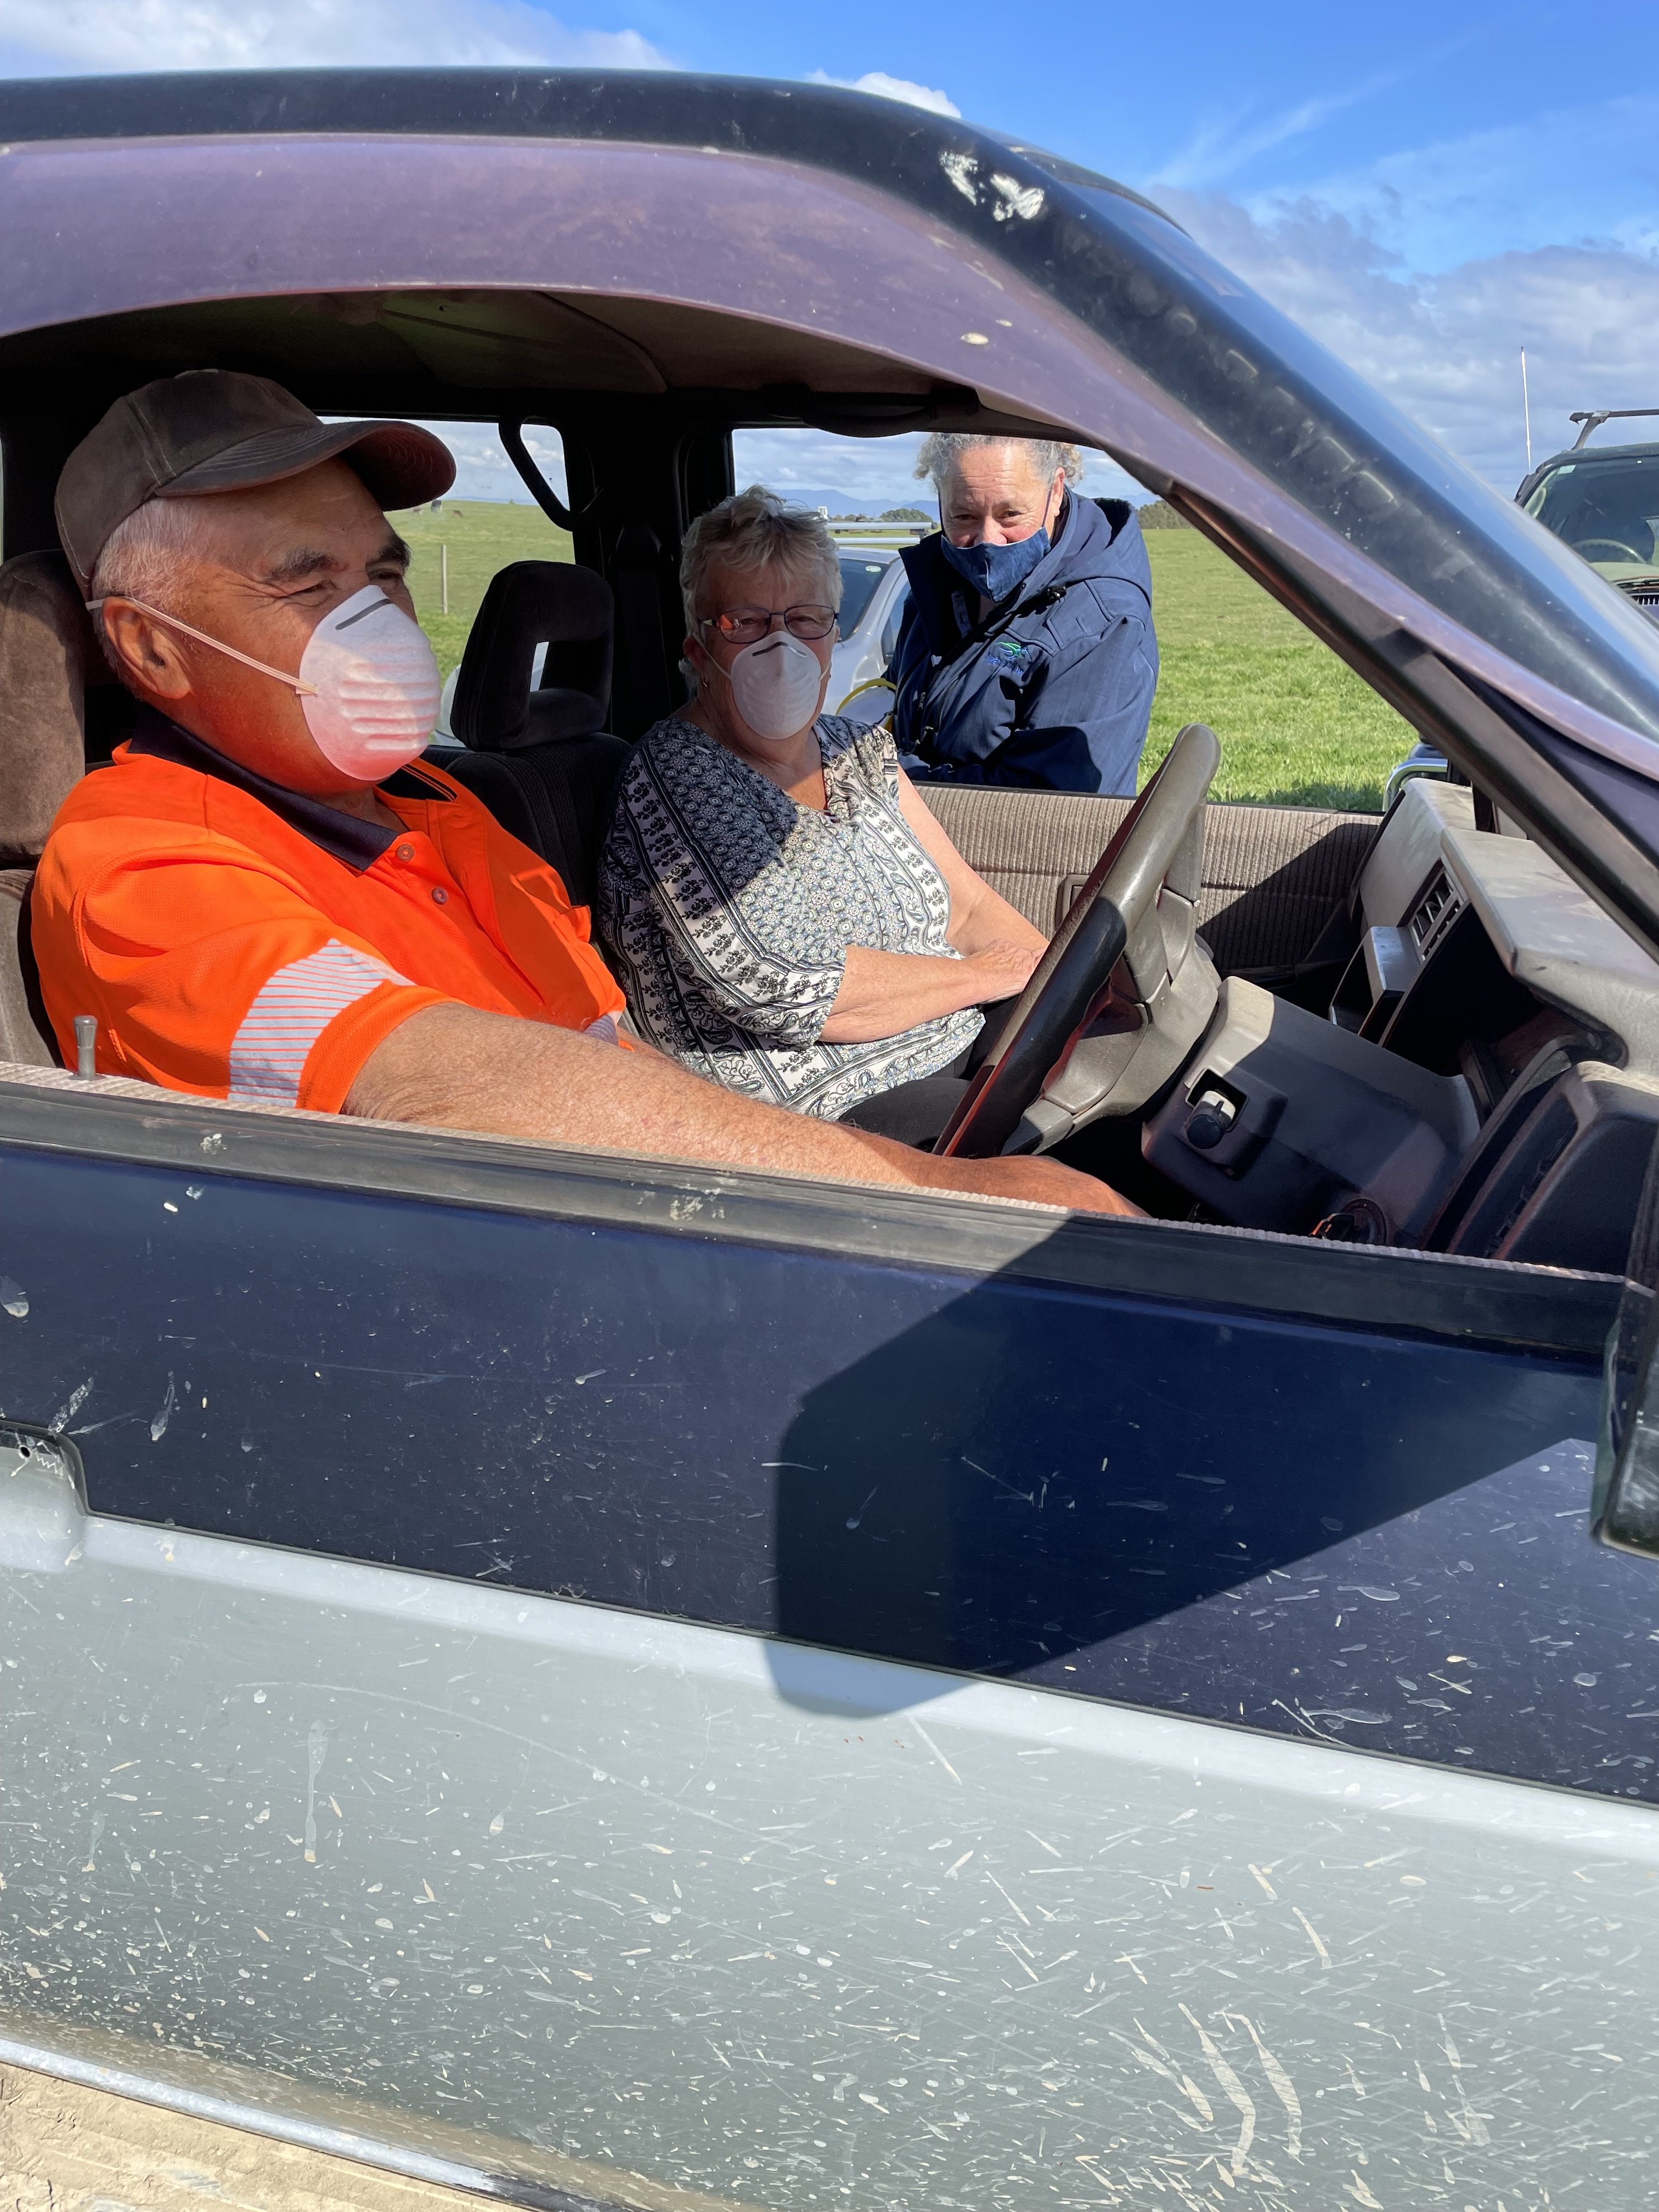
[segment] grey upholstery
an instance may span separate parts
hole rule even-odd
[[[82,603],[63,555],[35,551],[0,566],[0,1060],[51,1066],[58,1058],[41,1005],[28,935],[28,896],[33,874],[57,811],[84,770],[86,696],[88,683],[110,682]]]
[[[1376,836],[1381,817],[1328,811],[1213,804],[1206,809],[1206,845],[1199,924],[1222,975],[1292,967],[1310,952],[1325,925],[1342,907]],[[1127,799],[931,783],[921,787],[927,802],[970,866],[1040,928],[1052,933],[1131,804]]]
[[[495,753],[519,752],[543,744],[586,737],[605,730],[611,703],[614,602],[609,585],[596,572],[568,563],[526,561],[511,563],[493,576],[471,631],[456,685],[451,726],[461,744],[471,750]],[[538,648],[544,653],[538,682],[532,686]]]

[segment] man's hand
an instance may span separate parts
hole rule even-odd
[[[389,1034],[364,1063],[344,1104],[347,1114],[570,1145],[612,1153],[774,1171],[850,1182],[976,1193],[1097,1212],[1133,1213],[1136,1210],[1103,1183],[1044,1159],[956,1160],[921,1153],[878,1135],[775,1108],[719,1088],[647,1047],[628,1050],[569,1030],[451,1004],[425,1007]]]
[[[929,1155],[917,1155],[933,1169],[957,1169],[963,1180],[938,1186],[1122,1218],[1145,1218],[1143,1211],[1099,1179],[1077,1171],[1052,1158],[1024,1156],[970,1160],[943,1160]]]

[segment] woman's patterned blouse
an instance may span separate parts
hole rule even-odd
[[[944,1068],[977,1036],[983,1017],[974,1008],[933,1019],[888,1039],[853,1044],[821,1042],[851,946],[951,957],[949,894],[944,878],[904,820],[898,796],[898,760],[890,736],[833,717],[817,722],[827,803],[823,812],[803,806],[695,724],[675,715],[656,725],[638,744],[624,773],[600,866],[595,925],[641,1034],[662,1050],[731,1090],[830,1120],[872,1094]]]

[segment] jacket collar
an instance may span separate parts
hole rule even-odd
[[[268,809],[293,830],[356,873],[363,873],[379,860],[399,834],[272,782],[235,763],[148,704],[140,703],[127,749],[131,753],[165,760],[230,785]],[[386,796],[447,800],[448,790],[417,774],[402,769],[378,787]]]
[[[1067,489],[1051,547],[1012,599],[996,606],[981,620],[977,611],[975,594],[944,558],[938,535],[930,535],[901,553],[931,651],[948,659],[985,632],[1011,622],[1040,599],[1046,604],[1057,595],[1056,580],[1074,558],[1079,536],[1087,536],[1087,519],[1079,514],[1079,502]]]

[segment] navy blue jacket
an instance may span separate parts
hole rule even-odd
[[[1114,794],[1133,793],[1158,671],[1147,551],[1138,520],[1127,501],[1097,501],[1069,495],[1058,539],[1012,599],[978,623],[975,594],[944,558],[937,534],[902,553],[911,589],[890,670],[896,692],[893,726],[902,761],[912,777]]]

